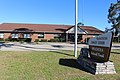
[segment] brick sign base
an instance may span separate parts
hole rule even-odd
[[[89,47],[89,49],[82,48],[79,56],[77,60],[79,64],[87,70],[94,74],[115,74],[116,72],[112,61],[111,63],[109,60],[109,59],[112,43],[113,33],[106,33],[104,34],[103,34],[93,38],[90,38],[88,43]]]
[[[113,62],[107,61],[109,62],[104,62],[102,63],[96,62],[89,58],[84,58],[81,56],[79,56],[77,61],[78,61],[79,64],[91,73],[94,74],[115,74],[116,73]]]

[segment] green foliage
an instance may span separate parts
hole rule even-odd
[[[119,37],[115,37],[113,38],[113,42],[118,42],[116,43],[120,42],[120,35]]]
[[[65,42],[65,39],[61,38],[59,38],[59,42]]]
[[[112,28],[110,30],[116,29],[115,30],[115,35],[119,34],[118,33],[118,28],[120,28],[120,1],[116,1],[118,2],[114,4],[112,2],[108,11],[109,12],[108,15],[108,22],[112,24]]]
[[[31,38],[27,38],[26,37],[25,42],[31,42]]]
[[[55,39],[51,39],[47,42],[62,42],[66,41],[62,38],[53,38]]]
[[[47,42],[47,39],[41,39],[40,42]]]
[[[31,38],[8,38],[6,39],[5,40],[5,41],[9,41],[16,42],[31,42]]]
[[[48,40],[48,42],[56,42],[56,40],[55,39],[52,39]]]
[[[10,41],[10,39],[8,38],[6,39],[4,40],[6,41]]]
[[[0,41],[4,41],[4,39],[2,38],[0,38]]]
[[[13,42],[19,41],[19,39],[15,38],[10,38],[12,39],[8,39]]]
[[[39,42],[39,39],[35,39],[34,43],[35,42]]]
[[[22,38],[18,40],[20,43],[24,43],[26,41],[24,40],[26,39]]]

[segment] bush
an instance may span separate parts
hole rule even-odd
[[[114,37],[113,40],[113,42],[120,42],[117,40],[120,40],[120,39],[117,38],[119,37]]]
[[[4,40],[6,41],[10,41],[10,39],[8,38],[6,39]]]
[[[18,41],[21,42],[31,42],[31,38],[19,38]]]
[[[53,38],[55,39],[50,39],[49,42],[62,42],[66,41],[62,38]]]
[[[16,38],[11,38],[10,41],[15,42],[20,40]]]
[[[61,38],[59,38],[59,42],[65,42],[65,39]]]
[[[54,39],[50,39],[50,40],[47,41],[49,42],[55,42],[55,40]]]
[[[47,39],[41,39],[40,43],[41,42],[47,42]]]
[[[39,42],[39,39],[35,39],[34,43],[35,42]]]
[[[4,39],[2,38],[0,38],[0,41],[4,41]]]
[[[27,38],[26,37],[25,42],[31,42],[31,38]]]
[[[20,38],[19,41],[20,43],[24,43],[25,41],[25,39],[24,38]]]
[[[57,38],[53,38],[55,39],[50,39],[49,42],[59,42],[59,39]]]

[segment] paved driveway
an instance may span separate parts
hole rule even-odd
[[[46,42],[48,43],[33,44],[27,44],[13,43],[3,43],[0,49],[2,51],[49,51],[64,50],[74,50],[74,44],[66,43],[50,43]],[[83,44],[78,44],[78,50],[82,48],[83,47],[89,47],[87,45]]]
[[[4,43],[0,44],[1,48],[0,49],[2,51],[50,51],[65,50],[74,50],[74,44],[66,43],[60,43],[54,42],[56,43],[45,42],[47,43],[34,44],[30,43],[32,44],[25,44],[27,43],[22,44],[18,43],[14,43],[10,42],[11,43]],[[79,50],[84,47],[88,47],[88,45],[84,44],[78,44],[78,50]],[[113,44],[112,49],[120,49],[120,44]]]

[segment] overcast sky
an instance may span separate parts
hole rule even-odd
[[[75,4],[75,0],[0,0],[0,23],[30,23],[37,24],[57,24],[74,25],[75,23]],[[78,0],[79,2],[79,14],[78,19],[79,22],[83,22],[86,26],[93,26],[99,29],[104,30],[105,30],[106,27],[110,28],[110,24],[107,21],[108,9],[110,5],[113,1],[114,4],[117,0]]]

